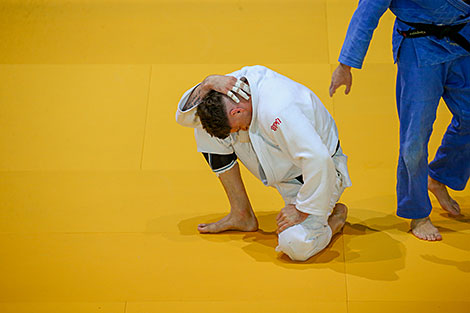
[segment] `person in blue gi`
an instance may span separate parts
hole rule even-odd
[[[400,125],[400,149],[397,173],[397,215],[411,220],[411,232],[420,239],[432,241],[443,239],[438,230],[431,222],[429,216],[432,209],[428,193],[428,189],[435,195],[443,209],[453,216],[460,216],[460,208],[457,202],[450,197],[446,187],[456,190],[464,190],[470,175],[470,5],[470,0],[360,0],[357,8],[351,20],[339,59],[340,64],[333,73],[330,88],[330,97],[341,84],[346,86],[345,94],[350,92],[352,82],[351,67],[360,69],[374,31],[382,15],[389,8],[396,17],[393,33],[393,55],[398,68],[396,87],[396,99]],[[427,146],[436,116],[437,106],[442,96],[453,117],[435,157],[431,164],[427,163],[428,151]]]

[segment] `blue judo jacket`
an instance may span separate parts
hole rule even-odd
[[[464,23],[468,23],[459,33],[470,42],[470,5],[461,0],[360,0],[357,8],[352,17],[340,55],[339,62],[355,68],[361,68],[373,33],[378,24],[379,20],[386,10],[390,9],[398,18],[395,22],[392,39],[394,60],[397,62],[400,46],[404,38],[397,30],[406,31],[413,28],[400,21],[440,25],[456,25]],[[451,61],[459,57],[470,55],[470,53],[447,37],[442,39],[432,36],[413,38],[419,66],[437,64]]]

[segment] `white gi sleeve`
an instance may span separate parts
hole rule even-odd
[[[336,172],[334,164],[327,148],[323,143],[320,137],[311,123],[303,113],[294,104],[280,112],[276,130],[271,129],[274,133],[274,139],[279,145],[280,149],[288,155],[296,166],[301,168],[304,182],[297,195],[295,203],[297,209],[305,213],[316,215],[326,216],[331,212],[330,202],[334,189],[336,181]]]
[[[187,110],[183,111],[183,107],[187,102],[190,96],[194,90],[198,85],[196,85],[184,93],[178,104],[176,114],[176,119],[177,123],[183,126],[193,128],[201,126],[199,119],[196,115],[196,110],[197,106],[193,106],[193,107]]]

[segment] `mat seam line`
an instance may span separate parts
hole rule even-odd
[[[151,63],[150,67],[149,76],[148,89],[147,93],[146,110],[144,126],[144,130],[142,146],[141,154],[140,169],[141,170],[143,170],[143,163],[145,147],[145,143],[147,130],[149,106],[150,98],[151,82],[153,69],[153,65]]]
[[[341,237],[343,244],[343,257],[344,271],[345,287],[346,305],[346,312],[349,313],[349,304],[348,285],[347,276],[346,263],[346,259],[344,235],[344,230],[342,234],[341,233]]]
[[[326,25],[325,25],[327,36],[326,41],[327,39],[327,50],[328,62],[330,77],[331,77],[333,72],[332,69],[332,62],[330,54],[330,36],[328,24],[328,0],[325,0],[325,21]],[[335,101],[333,97],[329,97],[332,99],[332,106],[333,110],[332,115],[335,120],[336,118],[336,114]]]

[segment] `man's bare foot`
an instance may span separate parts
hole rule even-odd
[[[254,214],[250,214],[247,216],[242,216],[229,213],[229,214],[217,222],[205,224],[198,224],[198,231],[201,233],[217,233],[230,230],[234,230],[238,231],[249,232],[256,231],[258,228],[258,222]]]
[[[454,199],[453,200],[449,194],[446,186],[430,177],[428,177],[428,190],[432,192],[437,199],[443,209],[453,216],[460,216],[460,206]]]
[[[333,211],[328,220],[328,223],[332,231],[333,235],[341,231],[341,230],[345,224],[348,211],[347,206],[341,203],[337,203],[333,210]]]
[[[418,238],[423,240],[432,241],[438,241],[442,240],[442,237],[438,229],[434,226],[428,216],[425,218],[417,219],[413,219],[411,222],[411,232]]]

